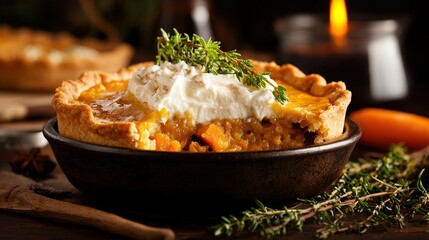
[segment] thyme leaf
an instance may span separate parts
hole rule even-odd
[[[267,80],[268,71],[260,74],[254,72],[254,66],[250,60],[239,59],[240,54],[234,50],[225,52],[220,49],[220,42],[209,39],[206,41],[201,37],[194,33],[191,38],[187,33],[179,33],[175,28],[173,34],[167,33],[161,28],[161,37],[157,37],[157,47],[158,53],[156,57],[156,61],[158,65],[163,61],[168,61],[174,63],[184,61],[188,64],[198,67],[203,68],[205,72],[215,74],[234,74],[245,86],[252,87],[259,89],[263,89],[270,85],[275,89],[272,92],[275,98],[279,103],[284,104],[288,101],[285,88]]]
[[[406,149],[400,145],[393,145],[386,155],[349,162],[342,177],[335,183],[329,192],[307,199],[299,199],[299,204],[281,209],[272,209],[257,201],[257,207],[242,212],[242,216],[223,217],[222,222],[213,227],[215,236],[224,235],[229,236],[246,232],[251,234],[258,233],[260,237],[271,238],[279,235],[283,235],[292,230],[302,231],[304,224],[308,221],[320,224],[320,228],[314,233],[318,239],[325,239],[337,233],[344,232],[356,232],[363,233],[375,229],[386,229],[392,227],[403,228],[408,220],[419,220],[429,225],[429,188],[424,186],[422,178],[424,170],[418,170],[428,160],[429,148],[414,155],[408,153]],[[350,216],[359,216],[358,220],[351,221]]]

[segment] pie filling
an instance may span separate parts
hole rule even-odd
[[[237,119],[217,119],[204,123],[193,123],[191,114],[169,116],[168,111],[164,109],[160,111],[149,109],[147,105],[138,101],[127,88],[128,80],[117,80],[105,84],[100,83],[81,93],[80,97],[73,103],[78,104],[84,104],[90,106],[93,114],[97,121],[106,123],[111,122],[134,122],[140,131],[141,141],[137,148],[151,148],[155,150],[174,151],[207,152],[216,151],[253,151],[295,148],[314,144],[318,131],[308,129],[312,124],[303,120],[293,121],[297,111],[301,114],[316,115],[326,110],[330,105],[329,99],[325,97],[315,97],[285,84],[290,102],[284,106],[273,107],[275,113],[284,117],[266,117],[261,120],[255,118]],[[148,135],[141,133],[148,129],[147,123],[153,123]],[[148,141],[152,143],[148,145]]]

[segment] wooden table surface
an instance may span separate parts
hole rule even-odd
[[[174,231],[177,239],[225,239],[222,237],[214,237],[213,232],[209,230],[210,227],[220,222],[220,216],[188,216],[185,214],[179,216],[160,213],[158,215],[156,209],[151,209],[150,213],[130,206],[118,205],[110,203],[105,199],[95,199],[80,192],[70,184],[58,165],[57,165],[50,177],[41,181],[44,186],[67,192],[69,194],[54,198],[61,201],[69,202],[91,207],[121,216],[128,219],[143,223],[150,226],[171,228]],[[28,240],[37,239],[89,239],[93,240],[102,239],[123,239],[125,238],[90,227],[54,221],[53,220],[0,211],[0,239],[24,239]],[[406,228],[402,229],[394,228],[387,231],[370,232],[365,234],[345,233],[335,235],[332,239],[425,239],[429,239],[429,226],[424,226],[410,223]],[[0,128],[13,129],[41,129],[48,116],[44,118],[38,118],[31,121],[26,120],[10,123],[0,123]],[[315,232],[318,227],[316,224],[306,224],[302,232],[290,232],[287,236],[276,239],[315,239]],[[9,162],[15,153],[7,150],[0,150],[0,171],[6,171],[11,172],[11,168]],[[256,236],[242,235],[231,239],[260,239]],[[55,160],[48,145],[42,150]],[[202,205],[203,209],[211,207]]]

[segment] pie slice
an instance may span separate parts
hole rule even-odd
[[[151,67],[153,62],[145,62],[122,69],[115,73],[108,73],[97,71],[84,72],[78,80],[68,80],[63,82],[61,86],[57,88],[52,104],[57,113],[58,126],[60,134],[73,139],[95,144],[136,149],[164,151],[216,152],[235,151],[254,151],[298,148],[308,145],[319,144],[334,140],[343,133],[346,111],[351,99],[351,93],[342,82],[333,82],[327,83],[324,78],[316,74],[306,75],[293,65],[288,64],[280,66],[273,62],[265,62],[253,61],[256,72],[271,72],[270,77],[280,85],[285,87],[289,102],[285,104],[274,103],[270,105],[275,114],[259,119],[255,117],[224,119],[215,119],[205,122],[196,123],[193,119],[193,115],[188,113],[171,115],[166,109],[150,109],[147,104],[140,101],[128,90],[128,84],[133,75],[138,69]]]

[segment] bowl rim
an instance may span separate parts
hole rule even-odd
[[[257,151],[223,152],[176,152],[149,150],[133,149],[121,147],[99,145],[72,139],[61,135],[57,129],[57,117],[53,117],[46,121],[42,130],[44,136],[48,141],[50,145],[53,140],[68,146],[78,148],[84,150],[102,152],[106,154],[142,156],[146,156],[159,157],[160,162],[164,157],[171,156],[175,156],[178,158],[183,157],[202,160],[202,161],[217,158],[219,159],[217,160],[234,158],[237,159],[255,159],[260,158],[264,159],[268,158],[289,157],[297,156],[305,154],[319,154],[349,146],[353,146],[357,143],[361,136],[361,130],[358,124],[348,118],[345,119],[344,132],[339,138],[320,144],[311,145],[300,148]],[[210,155],[210,159],[206,157]]]

